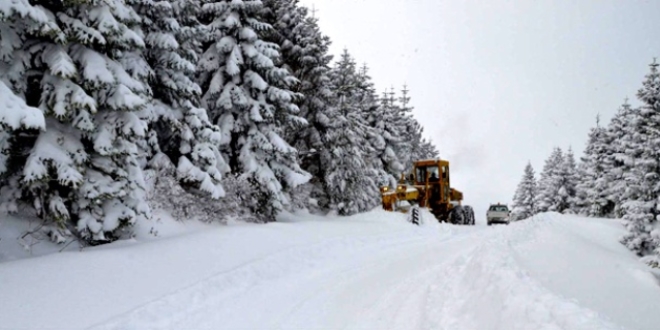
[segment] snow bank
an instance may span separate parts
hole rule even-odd
[[[64,244],[56,244],[50,241],[45,232],[40,229],[41,220],[28,218],[18,218],[14,216],[2,215],[0,219],[0,263],[27,258],[38,257],[68,251],[78,251],[81,247],[75,242],[68,241]],[[87,251],[98,250],[136,244],[160,239],[185,235],[210,229],[219,228],[217,224],[207,224],[195,221],[180,222],[175,220],[166,212],[155,211],[153,219],[137,223],[133,230],[134,236],[130,239],[118,241],[113,244],[84,249]]]
[[[33,236],[26,233],[37,230],[41,222],[37,219],[31,221],[28,219],[21,219],[11,216],[0,216],[0,266],[4,262],[25,258],[55,253],[62,248],[54,244],[49,242],[47,237],[43,234],[37,233]]]
[[[612,321],[629,329],[657,329],[660,322],[660,280],[659,272],[654,276],[651,269],[643,263],[623,245],[618,242],[623,234],[623,227],[619,220],[601,219],[591,219],[568,215],[550,214],[543,214],[526,223],[521,223],[513,244],[515,256],[521,266],[528,271],[530,275],[551,291],[574,300],[578,304],[606,316]]]

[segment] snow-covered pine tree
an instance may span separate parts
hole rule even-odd
[[[646,76],[642,88],[638,91],[637,96],[642,103],[639,112],[639,117],[634,123],[635,132],[629,145],[627,153],[631,162],[629,170],[624,174],[624,179],[628,185],[622,206],[626,211],[624,219],[627,232],[621,240],[627,247],[641,256],[654,253],[658,247],[653,236],[658,234],[658,219],[660,206],[658,202],[660,195],[660,73],[658,69],[658,65],[654,60],[650,67],[650,71]]]
[[[373,145],[377,153],[377,157],[381,163],[377,165],[385,171],[386,176],[383,182],[390,186],[395,186],[405,167],[401,164],[398,152],[402,141],[403,116],[401,117],[399,108],[395,103],[393,92],[391,93],[385,93],[381,99],[379,107],[367,113],[370,126],[374,128]],[[362,72],[366,74],[366,66]]]
[[[390,185],[396,182],[396,178],[392,174],[388,173],[389,161],[395,162],[393,151],[391,147],[393,142],[390,134],[388,139],[384,124],[381,126],[383,114],[380,112],[382,108],[366,64],[365,62],[358,70],[355,82],[353,101],[361,116],[366,124],[364,128],[368,139],[369,145],[364,148],[363,153],[371,177],[378,186]]]
[[[608,186],[606,160],[608,149],[610,148],[606,133],[606,129],[600,125],[600,119],[597,118],[596,126],[590,130],[588,137],[588,141],[578,169],[578,181],[576,187],[576,191],[575,208],[577,213],[585,216],[596,217],[605,217],[613,211],[614,207],[613,202],[607,199],[606,192]]]
[[[198,60],[200,53],[202,27],[196,18],[200,10],[199,1],[150,1],[141,2],[136,8],[143,18],[142,23],[147,45],[145,56],[151,70],[149,82],[154,94],[154,98],[142,115],[150,122],[151,144],[143,147],[149,151],[147,158],[152,163],[150,167],[162,167],[157,160],[166,159],[177,167],[177,178],[187,185],[191,185],[215,198],[223,197],[225,193],[220,183],[223,174],[230,170],[218,149],[221,142],[220,129],[209,121],[206,110],[199,107],[201,88],[194,80],[195,64]],[[161,150],[169,157],[158,157]]]
[[[328,147],[331,151],[328,158],[321,158],[327,169],[325,180],[328,202],[324,207],[335,211],[341,215],[348,215],[371,209],[378,204],[379,196],[379,188],[374,178],[375,169],[369,159],[373,153],[369,139],[368,133],[370,129],[363,112],[363,93],[360,81],[361,78],[354,61],[345,49],[339,60],[330,72],[331,88],[336,94],[332,108],[337,110],[336,122],[332,124],[334,128],[328,135]]]
[[[432,141],[423,137],[424,128],[420,124],[412,115],[413,108],[409,105],[410,100],[408,87],[404,84],[399,101],[399,125],[406,128],[401,131],[401,140],[398,153],[405,167],[405,172],[408,173],[412,170],[412,164],[414,160],[439,158],[439,153]]]
[[[33,5],[26,1],[11,1],[0,4],[0,150],[0,208],[2,212],[14,213],[19,211],[19,203],[22,199],[24,186],[20,180],[26,160],[37,136],[44,132],[46,124],[43,112],[36,107],[38,95],[33,92],[34,88],[27,89],[40,83],[30,75],[32,52],[39,50],[34,48],[35,38],[46,42],[55,43],[62,42],[65,38],[63,32],[51,18],[43,7]],[[52,222],[42,228],[57,241],[62,241],[60,231],[65,229],[53,226]],[[59,207],[54,213],[64,213]],[[25,103],[29,98],[30,104]]]
[[[38,109],[27,105],[24,100],[14,94],[1,79],[0,81],[0,174],[5,173],[8,169],[8,161],[12,153],[11,142],[13,133],[20,130],[45,130],[45,121],[42,112]]]
[[[538,190],[536,202],[535,202],[538,212],[546,212],[550,211],[559,212],[563,211],[560,207],[559,191],[561,187],[561,170],[565,161],[564,154],[560,148],[554,148],[552,153],[548,159],[545,162],[538,184]]]
[[[402,143],[399,151],[400,157],[404,163],[406,173],[412,172],[412,165],[414,160],[431,159],[439,157],[439,153],[436,147],[432,142],[423,137],[424,128],[412,115],[413,108],[409,105],[410,100],[408,87],[404,85],[399,99],[400,105],[399,107],[403,123],[404,130],[402,133]]]
[[[410,104],[411,99],[407,85],[404,85],[401,91],[401,94],[398,100],[399,104],[399,115],[401,122],[401,133],[399,145],[397,152],[401,163],[404,167],[404,172],[409,174],[412,170],[412,165],[415,158],[415,153],[420,147],[422,136],[422,128],[412,115],[413,108]]]
[[[311,198],[316,201],[313,205],[327,205],[328,201],[324,182],[326,175],[327,167],[321,160],[331,158],[328,136],[336,121],[337,111],[331,107],[333,94],[329,87],[329,79],[330,63],[333,57],[329,55],[330,39],[321,33],[317,18],[310,16],[307,8],[300,6],[298,0],[269,0],[264,2],[264,21],[275,27],[266,35],[266,39],[280,45],[281,59],[283,67],[287,69],[301,82],[291,88],[296,92],[303,94],[305,98],[299,102],[300,116],[307,120],[308,125],[298,129],[289,130],[284,137],[299,151],[301,158],[301,167],[313,176],[310,181],[311,187],[307,187]],[[299,193],[303,198],[304,193]]]
[[[423,132],[424,128],[415,120],[410,120],[409,127],[406,136],[409,141],[408,145],[410,146],[409,153],[410,151],[409,160],[405,165],[406,167],[405,171],[408,173],[412,171],[412,161],[419,159],[421,153],[423,136]]]
[[[220,126],[222,137],[221,150],[226,153],[231,171],[241,174],[259,189],[259,193],[247,204],[266,221],[274,220],[275,215],[289,202],[285,192],[309,181],[310,175],[301,169],[298,162],[296,149],[292,147],[281,137],[284,129],[307,122],[298,115],[299,109],[293,102],[296,95],[290,88],[298,81],[287,70],[274,65],[280,56],[277,45],[263,40],[260,36],[273,28],[261,21],[258,14],[262,8],[262,2],[257,0],[228,0],[220,1],[202,0],[202,22],[207,24],[205,51],[199,63],[199,79],[203,94],[203,103],[212,122]]]
[[[559,173],[559,185],[558,196],[559,198],[556,210],[563,213],[576,213],[575,208],[575,199],[577,182],[578,178],[577,173],[577,166],[572,148],[569,148],[564,158],[564,161],[561,165]]]
[[[122,228],[150,215],[150,210],[144,202],[144,184],[138,157],[137,145],[145,136],[146,123],[136,114],[146,106],[150,91],[141,70],[135,68],[146,67],[140,56],[144,44],[139,27],[140,18],[123,0],[110,1],[44,2],[38,8],[47,18],[51,39],[30,32],[25,35],[24,44],[15,51],[24,57],[6,62],[10,72],[24,72],[12,84],[25,98],[28,104],[40,108],[46,118],[46,130],[35,135],[23,137],[21,143],[29,148],[20,173],[21,199],[28,202],[45,221],[63,231],[66,224],[73,220],[80,237],[90,242],[102,242],[115,238]]]
[[[400,97],[395,97],[394,88],[389,93],[390,102],[395,109],[393,116],[393,125],[396,129],[397,136],[398,140],[396,144],[395,152],[402,168],[401,172],[408,173],[411,171],[413,162],[413,150],[419,146],[412,145],[421,142],[421,132],[417,129],[421,127],[412,114],[413,109],[410,104],[411,99],[407,85],[404,84]]]
[[[606,149],[604,163],[604,183],[606,187],[604,195],[605,202],[608,208],[605,212],[606,217],[622,218],[625,214],[625,208],[623,208],[623,197],[628,188],[628,184],[625,179],[624,175],[630,171],[635,155],[635,148],[632,147],[638,143],[634,141],[636,137],[637,126],[639,122],[640,113],[638,108],[632,108],[626,99],[624,103],[619,109],[608,125],[605,132]]]
[[[537,185],[534,171],[531,163],[528,163],[524,169],[524,173],[514,195],[512,209],[512,215],[515,220],[520,220],[529,218],[536,213],[536,209],[535,205],[537,190]]]
[[[434,145],[432,141],[428,140],[424,137],[421,141],[418,156],[416,159],[434,159],[439,157],[439,153],[436,146]]]
[[[21,150],[25,141],[14,143],[27,133],[32,136],[38,134],[21,131],[40,130],[45,129],[45,122],[43,114],[39,109],[27,105],[25,100],[28,81],[28,62],[30,55],[26,43],[30,43],[31,39],[39,37],[53,42],[64,39],[63,33],[59,28],[48,16],[43,8],[34,6],[27,1],[7,1],[0,5],[0,168],[1,181],[0,186],[6,190],[10,189],[6,180],[21,169],[25,157],[13,157],[21,154],[26,150]],[[15,195],[19,190],[5,195]]]
[[[66,36],[44,7],[32,4],[26,0],[18,1],[3,1],[0,5],[0,48],[0,79],[4,81],[8,88],[21,98],[25,99],[28,86],[28,71],[30,67],[29,61],[32,55],[29,48],[35,39],[39,38],[49,42],[64,42]]]
[[[19,181],[19,175],[24,159],[19,155],[21,139],[20,132],[45,129],[45,121],[42,113],[39,109],[27,106],[24,100],[16,95],[0,79],[0,209],[3,213],[18,212],[18,206],[16,202],[21,196]]]

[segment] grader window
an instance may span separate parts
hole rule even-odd
[[[417,183],[424,183],[426,179],[426,168],[424,167],[417,167],[416,170],[416,177]]]
[[[430,166],[426,168],[429,174],[429,182],[435,182],[439,181],[439,170],[437,166]]]
[[[439,175],[439,168],[436,166],[429,166],[425,167],[417,167],[416,170],[417,182],[420,183],[425,183],[428,175],[428,178],[429,182],[438,182],[440,178]]]
[[[415,173],[417,176],[417,184],[424,184],[426,181],[428,175],[429,182],[436,182],[440,181],[440,177],[439,168],[436,166],[425,166],[423,167],[418,167],[415,169]]]

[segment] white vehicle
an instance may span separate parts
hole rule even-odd
[[[490,227],[493,223],[497,223],[510,224],[510,219],[511,212],[506,205],[502,205],[498,203],[499,204],[494,204],[490,205],[489,209],[486,215],[487,223]]]

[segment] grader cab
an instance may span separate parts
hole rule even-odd
[[[471,207],[462,205],[463,193],[450,187],[450,174],[448,161],[436,159],[414,161],[413,171],[407,175],[403,174],[396,188],[386,186],[381,188],[382,203],[385,210],[402,212],[406,213],[412,208],[417,207],[428,208],[438,221],[459,224],[474,225],[474,213]]]

